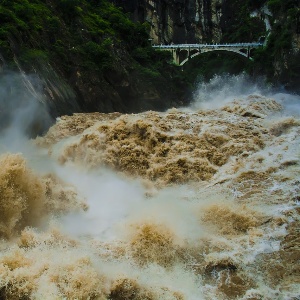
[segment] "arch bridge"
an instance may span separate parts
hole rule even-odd
[[[236,53],[245,57],[252,60],[252,50],[263,46],[263,43],[255,42],[257,43],[243,43],[221,44],[182,44],[160,45],[153,45],[152,47],[158,50],[168,51],[172,52],[174,63],[180,66],[184,65],[188,61],[198,55],[209,52],[214,51],[227,51]]]

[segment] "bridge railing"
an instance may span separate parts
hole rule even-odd
[[[178,48],[182,49],[187,48],[187,49],[192,48],[230,48],[230,47],[235,48],[241,48],[249,47],[254,48],[259,47],[265,45],[262,43],[256,42],[258,43],[242,43],[214,44],[180,44],[162,45],[164,44],[158,45],[152,45],[153,48],[168,49],[174,49]]]

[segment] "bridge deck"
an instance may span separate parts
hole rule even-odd
[[[153,45],[152,47],[154,48],[170,50],[177,49],[192,49],[192,48],[196,49],[219,48],[249,48],[247,47],[253,48],[257,48],[263,46],[263,43],[233,43],[229,44],[183,44],[159,45]]]

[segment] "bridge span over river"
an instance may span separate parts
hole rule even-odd
[[[236,53],[245,57],[252,60],[252,50],[258,48],[263,47],[265,44],[257,42],[255,43],[242,43],[220,44],[186,44],[156,45],[151,46],[158,50],[168,51],[172,52],[174,63],[180,66],[184,65],[188,61],[196,56],[206,52],[217,51],[227,51]]]

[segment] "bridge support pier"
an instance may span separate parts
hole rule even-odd
[[[250,59],[250,47],[248,45],[247,52],[247,58]]]
[[[172,49],[172,52],[173,60],[175,63],[175,64],[179,65],[180,63],[179,52],[181,51],[178,49]]]

